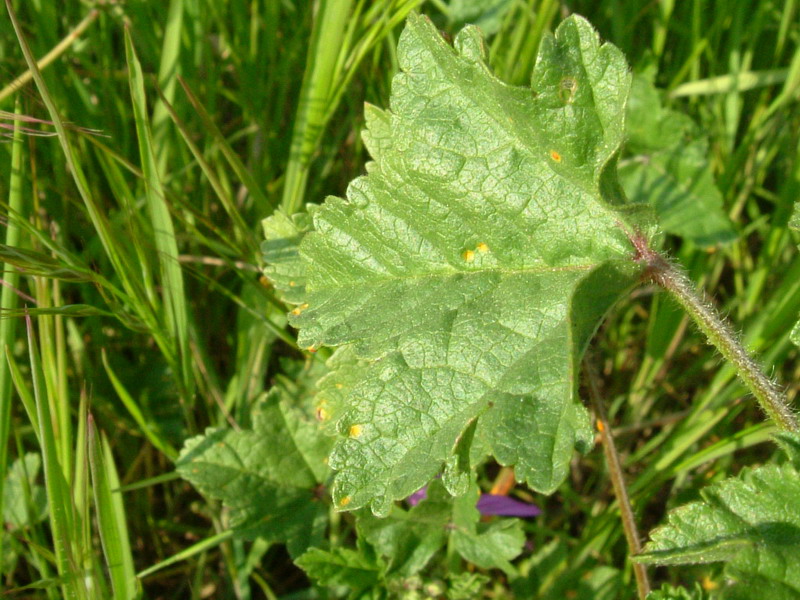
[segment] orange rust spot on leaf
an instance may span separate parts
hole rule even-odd
[[[352,438],[357,438],[361,433],[363,429],[361,425],[357,424],[353,424],[349,429],[349,436]]]
[[[338,503],[340,507],[344,507],[350,504],[352,500],[350,496],[346,496],[342,498],[341,498]]]
[[[475,252],[470,249],[466,249],[462,254],[462,256],[463,260],[469,263],[473,262],[475,258]]]
[[[556,151],[551,149],[550,154],[551,159],[555,161],[560,163],[562,160],[562,156]]]
[[[487,244],[483,242],[479,242],[476,247],[477,251],[484,254],[488,252],[489,248]]]

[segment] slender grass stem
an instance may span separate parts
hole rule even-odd
[[[615,496],[619,505],[622,524],[627,543],[632,555],[640,554],[642,548],[635,517],[627,490],[625,482],[620,459],[616,449],[611,429],[606,414],[598,384],[598,376],[590,362],[584,358],[584,368],[589,386],[589,394],[597,419],[597,427],[601,435],[603,449]],[[632,566],[637,585],[637,589],[640,600],[644,600],[651,590],[648,576],[643,564],[633,562]]]
[[[310,161],[321,131],[325,124],[323,120],[326,112],[331,89],[335,84],[337,59],[339,54],[335,49],[340,48],[345,34],[353,0],[330,1],[322,0],[315,19],[309,51],[307,65],[300,93],[300,99],[292,137],[291,152],[287,166],[282,203],[284,210],[291,215],[303,206]]]
[[[68,35],[43,57],[37,63],[38,70],[43,70],[70,48],[89,26],[97,19],[100,14],[99,10],[93,9],[87,15]],[[17,91],[34,77],[34,72],[30,68],[0,90],[0,102],[1,102]]]
[[[668,292],[684,309],[709,340],[734,367],[739,377],[754,395],[764,411],[781,429],[792,431],[800,431],[800,425],[786,401],[785,396],[776,383],[765,376],[757,363],[748,353],[738,336],[712,305],[696,291],[693,283],[679,267],[671,263],[658,252],[650,248],[642,235],[635,234],[629,237],[637,252],[637,259],[646,266],[648,278]]]
[[[24,206],[22,189],[23,181],[22,169],[23,151],[21,127],[20,121],[15,121],[14,125],[9,194],[5,243],[11,247],[19,245],[21,229],[14,215],[19,215]],[[8,363],[0,357],[0,515],[3,515],[5,475],[7,469],[12,398],[12,376]],[[10,265],[4,265],[2,279],[4,285],[0,293],[0,306],[5,310],[17,309],[19,299],[14,292],[19,283],[19,273]],[[12,347],[15,340],[16,319],[1,319],[0,324],[0,344],[4,348]],[[0,533],[0,556],[4,556],[5,533]],[[19,102],[17,102],[16,114],[20,114]]]

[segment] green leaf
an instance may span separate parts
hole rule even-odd
[[[429,497],[407,511],[395,505],[386,518],[377,518],[367,513],[358,516],[358,534],[373,546],[380,555],[387,558],[387,572],[404,576],[411,576],[421,571],[437,551],[443,547],[447,540],[447,532],[445,528],[449,523],[452,512],[451,499],[445,498]]]
[[[796,468],[800,468],[800,433],[785,431],[781,431],[774,434],[775,440],[787,454],[790,460]]]
[[[450,26],[461,27],[468,23],[477,26],[487,37],[496,33],[501,29],[504,19],[509,11],[514,5],[514,0],[449,0],[446,12]]]
[[[382,566],[380,561],[361,552],[346,548],[336,548],[330,551],[326,551],[318,548],[312,548],[297,559],[295,563],[322,586],[347,586],[356,592],[376,586],[382,579]]]
[[[27,453],[24,457],[16,459],[9,469],[3,488],[3,520],[11,529],[24,528],[40,522],[45,518],[47,511],[47,502],[44,488],[40,485],[35,483],[41,467],[41,457],[34,453]]]
[[[642,562],[667,565],[726,561],[725,572],[732,582],[722,593],[725,598],[745,598],[796,599],[800,592],[800,474],[789,464],[782,466],[769,465],[744,472],[738,477],[726,479],[701,490],[702,500],[677,508],[669,514],[667,524],[653,531],[643,554],[634,558]]]
[[[390,112],[368,107],[365,140],[375,162],[349,187],[346,200],[331,197],[314,213],[314,227],[299,244],[306,277],[306,307],[294,310],[289,320],[300,329],[301,347],[354,345],[355,354],[367,363],[347,400],[349,408],[338,423],[342,437],[330,459],[337,472],[333,495],[340,509],[370,505],[375,514],[387,514],[392,501],[410,495],[444,468],[464,468],[461,434],[477,419],[475,435],[503,465],[515,465],[517,476],[538,491],[550,493],[564,480],[574,447],[586,452],[593,440],[587,413],[576,394],[580,357],[605,311],[639,277],[627,231],[654,236],[649,207],[626,204],[616,179],[616,159],[624,134],[624,116],[630,76],[622,53],[610,44],[601,45],[593,28],[574,15],[543,41],[532,79],[532,90],[506,85],[489,73],[478,29],[467,26],[449,47],[425,17],[410,16],[397,51],[402,71],[394,78]],[[460,490],[464,475],[447,472],[444,480]]]
[[[628,113],[629,138],[626,147],[629,156],[620,164],[619,176],[628,198],[634,202],[652,204],[658,216],[660,224],[666,231],[689,239],[702,247],[731,241],[737,237],[733,225],[724,210],[722,196],[715,184],[708,158],[708,142],[689,117],[663,106],[658,91],[645,75],[637,75],[633,77]]]
[[[448,589],[446,593],[447,600],[470,600],[481,597],[481,593],[485,586],[491,582],[490,578],[478,573],[461,572],[457,574],[448,574]]]
[[[448,544],[467,561],[484,569],[499,568],[511,574],[516,572],[509,562],[521,553],[525,538],[519,519],[501,519],[488,524],[480,523],[480,514],[475,506],[479,495],[478,487],[473,482],[469,487],[468,492],[459,498],[454,498],[447,493],[441,481],[437,480],[428,485],[426,498],[407,511],[395,505],[386,518],[377,518],[365,512],[358,516],[358,534],[373,546],[387,561],[387,573],[408,577],[421,571],[441,548]]]
[[[697,583],[692,591],[683,587],[674,587],[664,583],[659,590],[655,590],[647,595],[647,600],[706,600],[708,596]]]
[[[177,471],[207,497],[218,499],[231,509],[231,526],[244,538],[262,537],[271,542],[286,542],[291,555],[297,556],[315,541],[319,541],[324,531],[327,509],[315,496],[317,487],[326,480],[328,472],[325,460],[331,446],[332,439],[320,434],[310,406],[304,407],[284,391],[274,388],[253,415],[253,430],[237,431],[222,429],[210,429],[203,435],[187,440],[177,463]]]
[[[488,524],[480,522],[480,514],[476,506],[479,494],[477,486],[473,485],[468,492],[454,500],[451,539],[453,547],[465,560],[485,569],[499,568],[512,577],[517,572],[509,561],[515,558],[521,553],[525,540],[525,536],[518,519],[501,519]]]
[[[299,255],[299,246],[300,242],[311,226],[310,212],[314,205],[307,205],[308,213],[297,214],[290,217],[281,210],[276,210],[273,214],[262,221],[265,239],[261,247],[262,255],[265,262],[264,274],[268,277],[284,302],[297,305],[305,302],[305,267]]]

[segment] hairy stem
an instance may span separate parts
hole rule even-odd
[[[726,360],[733,364],[739,377],[754,395],[764,411],[781,429],[789,431],[800,431],[797,419],[790,408],[781,389],[772,381],[763,374],[759,365],[748,353],[742,343],[729,324],[722,318],[714,307],[696,291],[693,283],[681,269],[667,260],[659,253],[648,246],[646,241],[639,233],[629,237],[637,252],[637,259],[646,265],[649,279],[667,291],[685,310],[707,337],[710,343],[716,347]]]
[[[601,435],[603,449],[613,488],[620,510],[621,519],[625,536],[631,555],[639,554],[642,548],[634,513],[628,495],[620,460],[615,445],[613,436],[607,418],[598,385],[598,376],[589,360],[584,359],[584,368],[589,388],[589,394],[597,419],[597,428]],[[649,593],[651,589],[645,566],[635,561],[632,565],[637,585],[637,589],[640,600],[644,600]]]

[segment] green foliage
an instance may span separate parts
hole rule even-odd
[[[6,476],[3,488],[3,520],[10,529],[24,528],[39,522],[46,517],[47,509],[45,490],[37,481],[41,467],[41,457],[34,453],[28,453],[15,460]]]
[[[0,219],[4,227],[0,381],[0,469],[5,527],[0,536],[3,591],[10,597],[101,600],[139,591],[152,598],[368,598],[433,599],[523,598],[608,600],[634,597],[633,574],[600,451],[570,459],[570,479],[550,499],[535,498],[543,514],[527,521],[475,521],[473,482],[489,491],[497,470],[488,456],[501,438],[515,446],[518,439],[484,421],[494,408],[467,420],[446,453],[444,477],[431,485],[432,503],[411,508],[391,502],[387,520],[377,520],[367,508],[337,514],[328,494],[333,475],[323,462],[334,436],[351,436],[353,392],[377,367],[360,340],[304,355],[284,313],[307,310],[306,267],[298,248],[313,225],[314,205],[328,194],[344,196],[345,185],[364,170],[364,101],[386,107],[392,78],[409,57],[395,50],[406,12],[419,8],[449,40],[466,23],[478,24],[487,36],[489,62],[452,58],[475,95],[492,88],[525,112],[531,91],[496,84],[481,64],[490,64],[498,80],[528,86],[541,39],[553,55],[550,36],[567,8],[585,17],[635,65],[658,65],[658,72],[634,73],[619,163],[627,197],[641,206],[654,200],[668,234],[663,246],[732,321],[779,382],[795,381],[797,352],[787,336],[800,310],[800,259],[788,224],[800,187],[798,180],[800,33],[797,2],[738,0],[636,3],[616,0],[369,0],[258,0],[138,2],[9,2],[17,10],[20,36],[0,36],[0,127],[9,132],[15,99],[21,108],[15,143],[0,144]],[[748,463],[765,463],[773,431],[751,404],[731,367],[721,367],[678,310],[645,287],[615,305],[591,346],[637,519],[647,523]],[[441,188],[424,167],[441,166],[443,155],[405,170],[394,99],[386,114],[370,108],[371,150],[387,140],[386,159],[375,153],[367,180]],[[733,593],[717,576],[724,566],[651,568],[653,586],[671,582],[650,597],[704,598]],[[286,511],[287,532],[255,523],[258,511],[243,508],[245,497],[269,507],[296,495],[300,513],[318,521],[300,525]],[[575,363],[555,340],[519,357],[520,379],[537,378],[539,365]],[[195,438],[202,496],[175,473],[176,448],[211,427],[209,438]],[[387,336],[387,359],[413,350],[419,309],[384,313],[410,330]],[[470,248],[476,272],[490,255],[475,252],[483,238],[473,238],[445,262],[473,278],[461,259]],[[523,290],[503,325],[541,309]],[[561,290],[562,315],[580,315],[581,288]],[[501,359],[507,338],[491,331],[475,342]],[[514,232],[480,208],[467,225]],[[463,302],[493,312],[508,308],[497,293]],[[268,215],[265,249],[272,286],[261,279],[260,222]],[[578,110],[582,87],[563,81],[560,98]],[[798,470],[797,437],[775,435]],[[422,157],[448,149],[421,135]],[[109,443],[87,430],[87,404]],[[523,251],[565,249],[544,237]],[[537,434],[521,416],[513,430],[527,439]],[[294,421],[301,455],[284,445]],[[555,149],[567,173],[570,152],[547,143],[544,152]],[[34,320],[29,343],[20,317],[27,312]],[[565,123],[543,110],[545,130]],[[570,206],[543,204],[559,220]],[[466,327],[459,352],[472,359]],[[509,184],[539,172],[526,165]],[[611,176],[601,181],[603,191],[616,198]],[[474,203],[478,176],[462,196]],[[693,578],[714,574],[703,592]],[[308,568],[305,578],[282,544]],[[386,138],[376,137],[382,119],[389,123]],[[272,212],[283,197],[289,216]],[[27,86],[25,72],[44,57]],[[478,158],[465,143],[456,154]],[[426,215],[428,232],[442,223]],[[278,452],[297,470],[282,469]],[[512,558],[523,534],[526,550]],[[401,307],[407,296],[386,294]],[[435,516],[428,531],[417,520]],[[769,599],[766,585],[755,597]]]
[[[473,484],[466,493],[457,499],[450,496],[439,481],[434,481],[428,486],[426,499],[408,510],[394,506],[387,518],[379,518],[365,513],[359,514],[358,527],[359,535],[373,546],[378,554],[385,558],[388,573],[409,576],[419,573],[435,554],[446,545],[459,554],[467,561],[484,569],[499,568],[510,574],[516,572],[509,562],[521,552],[524,541],[524,534],[517,519],[504,519],[487,524],[479,522],[480,515],[475,506],[478,499],[478,489]]]
[[[319,584],[326,586],[346,586],[352,590],[352,597],[363,597],[358,593],[374,587],[381,581],[381,562],[374,557],[366,557],[361,552],[345,548],[338,548],[331,551],[327,551],[317,548],[312,548],[296,560],[296,564],[305,570],[309,576],[318,581]]]
[[[468,24],[478,26],[484,35],[489,36],[496,33],[501,29],[504,19],[513,5],[513,0],[450,0],[447,4],[447,9],[446,13],[451,30],[458,30]]]
[[[676,587],[666,584],[659,589],[653,591],[647,595],[647,600],[705,600],[709,597],[702,589],[698,583],[692,591],[682,587]]]
[[[446,548],[448,553],[455,553],[468,562],[483,569],[501,568],[510,578],[516,576],[516,569],[509,563],[522,552],[525,537],[520,520],[504,519],[483,523],[475,506],[478,498],[478,487],[472,484],[466,494],[453,498],[438,479],[428,486],[426,498],[408,510],[395,505],[387,517],[379,518],[363,510],[357,513],[358,550],[338,549],[328,551],[312,548],[296,561],[309,575],[326,585],[345,585],[356,597],[359,592],[370,590],[378,598],[385,589],[403,590],[418,589],[426,597],[424,589],[434,582],[426,584],[424,575],[434,557]],[[485,582],[482,578],[456,577],[457,572],[449,572],[453,579],[446,584],[442,582],[442,591],[449,598],[463,597],[470,591],[475,594]],[[455,564],[450,558],[448,564]]]
[[[280,388],[274,388],[259,405],[253,416],[253,430],[236,431],[226,428],[210,429],[203,435],[187,440],[176,464],[178,472],[206,496],[220,500],[232,510],[230,524],[239,536],[249,539],[260,537],[270,542],[286,543],[291,554],[298,557],[308,546],[319,543],[324,532],[327,512],[324,505],[314,494],[327,477],[326,458],[331,446],[330,438],[319,435],[308,398],[303,392],[293,395]]]
[[[559,600],[565,598],[574,598],[582,600],[612,600],[631,597],[632,591],[623,579],[623,573],[619,569],[594,563],[577,568],[569,564],[570,549],[563,541],[556,538],[539,548],[536,553],[521,565],[524,576],[513,580],[513,590],[517,598],[539,598],[543,600]]]
[[[771,465],[745,470],[737,477],[726,479],[701,490],[702,500],[678,508],[670,512],[666,524],[651,532],[651,539],[636,560],[661,565],[725,562],[725,572],[731,583],[722,591],[722,597],[740,599],[763,597],[777,600],[797,598],[800,593],[800,502],[800,475],[794,466],[787,464],[782,466]]]
[[[530,90],[507,86],[488,73],[481,38],[474,27],[462,30],[451,49],[424,18],[411,16],[400,40],[398,54],[402,72],[394,78],[390,112],[368,107],[365,140],[376,162],[368,164],[368,175],[351,183],[347,200],[331,198],[313,214],[314,228],[299,245],[306,278],[306,304],[290,314],[290,322],[300,328],[300,346],[353,344],[357,355],[368,362],[352,391],[339,429],[343,434],[330,459],[337,473],[333,497],[340,508],[357,508],[369,503],[376,514],[386,515],[393,500],[408,496],[445,467],[443,480],[450,493],[463,493],[470,464],[469,448],[473,434],[501,464],[515,464],[517,477],[539,491],[550,492],[563,480],[574,446],[585,452],[592,443],[587,414],[575,395],[579,360],[603,313],[638,276],[626,230],[653,234],[646,207],[626,204],[616,182],[616,158],[621,145],[629,75],[623,56],[611,44],[601,45],[590,24],[574,16],[543,42]]]
[[[729,218],[723,209],[723,198],[714,181],[708,157],[708,142],[690,118],[683,113],[664,107],[650,74],[634,74],[627,113],[627,128],[626,157],[621,163],[618,176],[630,201],[651,204],[658,215],[659,223],[665,231],[684,237],[702,246],[709,246],[734,240],[736,235]]]

